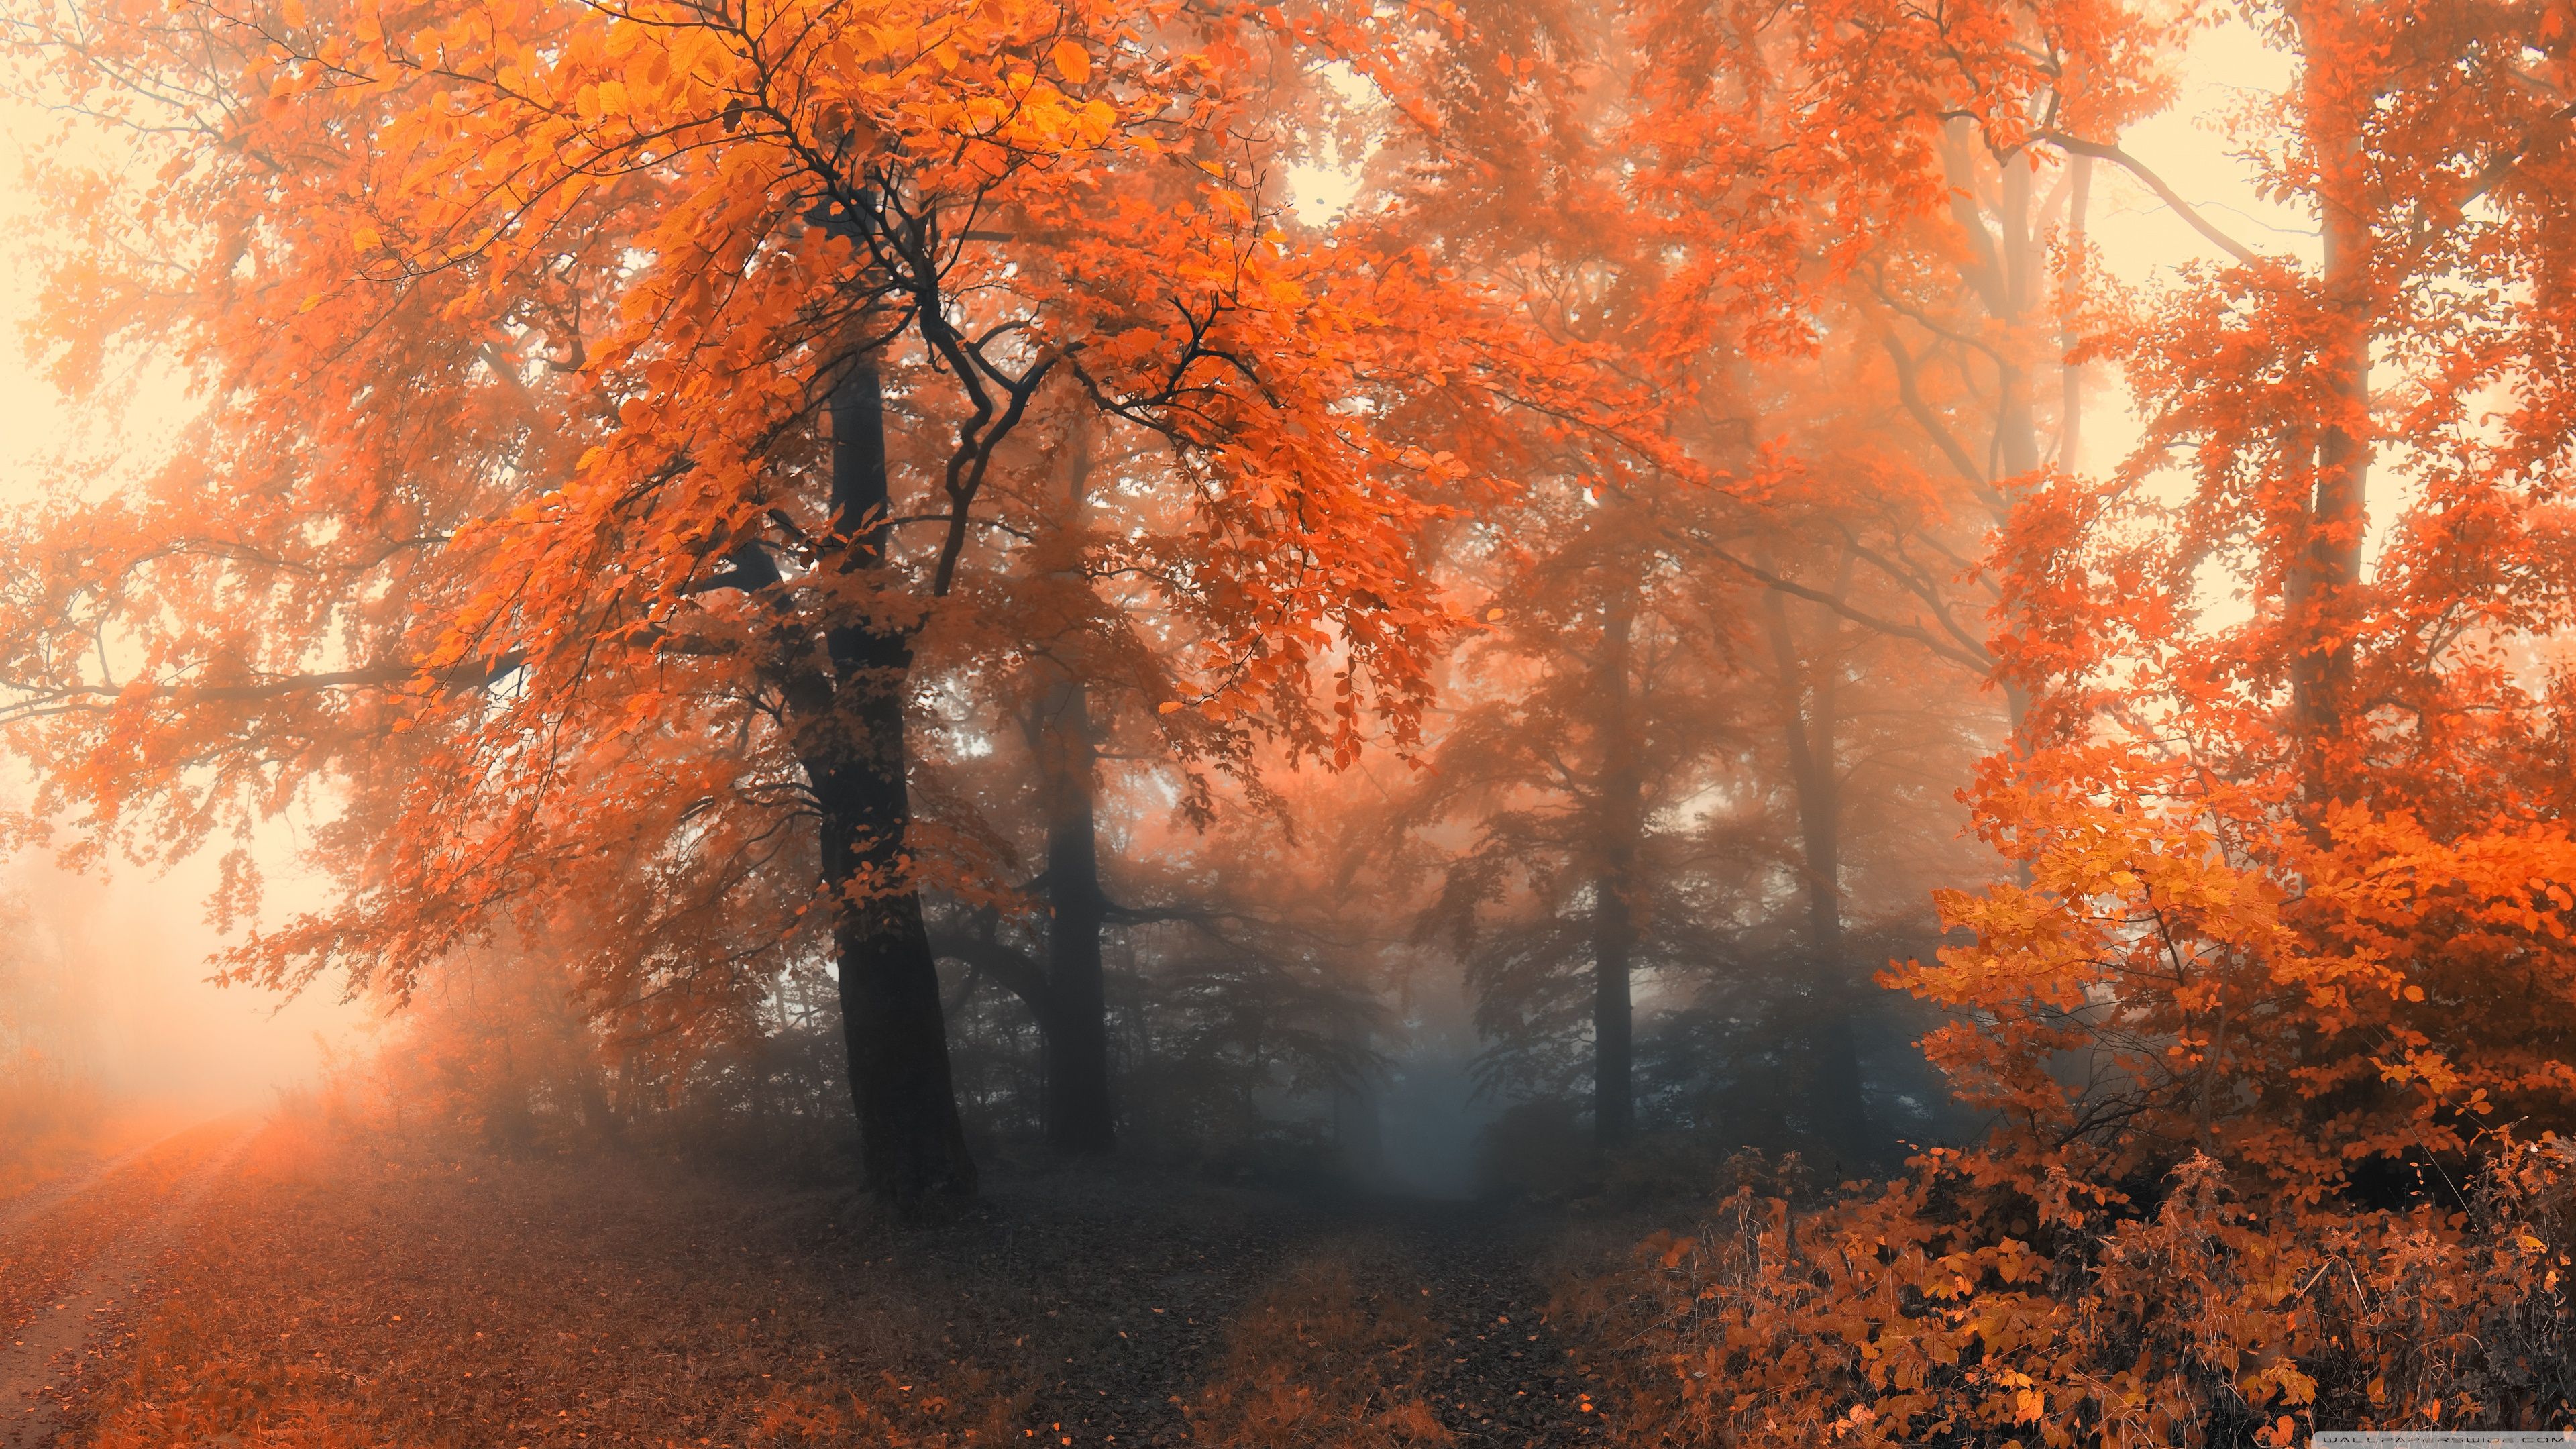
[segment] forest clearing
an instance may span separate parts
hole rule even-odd
[[[458,1445],[1652,1446],[1656,1449],[2321,1449],[2576,1433],[2576,0],[0,0],[0,234],[0,1045],[0,1449]]]

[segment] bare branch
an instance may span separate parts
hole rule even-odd
[[[2250,266],[2264,265],[2267,259],[2221,231],[2152,170],[2114,144],[2086,140],[2054,129],[2039,134],[2046,140],[2071,153],[2114,162],[2135,176],[2198,232],[2241,263]]]

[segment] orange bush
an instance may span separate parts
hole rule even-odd
[[[2215,1160],[2196,1155],[2174,1172],[2152,1211],[2137,1211],[2058,1172],[2032,1197],[1997,1188],[1975,1157],[1933,1151],[1883,1191],[1803,1214],[1786,1199],[1739,1190],[1695,1232],[1650,1241],[1624,1326],[1635,1336],[1640,1440],[1700,1444],[2287,1445],[2317,1426],[2557,1425],[2576,1409],[2576,1309],[2566,1290],[2576,1226],[2576,1149],[2552,1137],[2496,1154],[2461,1208],[2363,1211],[2258,1205],[2238,1195]]]

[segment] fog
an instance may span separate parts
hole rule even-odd
[[[618,7],[573,0],[31,0],[0,13],[1,336],[0,458],[0,1448],[1455,1449],[1972,1445],[2295,1449],[2346,1427],[2576,1431],[2576,573],[2576,9],[2377,0],[1283,3],[812,0]]]
[[[0,890],[20,908],[7,951],[12,989],[51,1005],[32,1041],[118,1101],[213,1112],[272,1107],[281,1092],[312,1085],[326,1066],[367,1048],[372,1016],[364,1007],[340,1002],[331,983],[290,999],[253,987],[216,985],[209,960],[224,943],[202,920],[213,871],[196,862],[159,876],[131,866],[100,872],[72,873],[34,854],[12,862]]]
[[[363,1051],[371,1013],[340,1001],[336,982],[289,1000],[260,989],[214,985],[212,957],[227,943],[205,921],[217,870],[211,856],[188,859],[165,871],[116,859],[89,871],[64,869],[48,845],[34,842],[0,863],[0,909],[13,924],[0,949],[6,990],[39,1007],[24,1034],[27,1043],[119,1104],[181,1116],[273,1106],[280,1091],[310,1085],[326,1063]],[[58,488],[96,488],[156,463],[196,407],[164,377],[147,367],[133,376],[138,402],[115,431],[78,427],[44,370],[47,357],[18,345],[46,266],[46,218],[15,166],[0,181],[0,224],[17,242],[0,251],[0,423],[0,506],[15,506]],[[0,154],[32,158],[35,140],[62,122],[13,98],[0,103]],[[264,852],[281,909],[311,898],[291,843]],[[0,780],[0,811],[23,812],[33,792],[22,765],[13,765]],[[115,148],[101,138],[90,154],[113,157]],[[73,846],[79,832],[65,829],[52,843]]]

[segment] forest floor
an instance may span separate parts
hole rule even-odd
[[[448,1142],[354,1135],[294,1116],[199,1125],[0,1202],[0,1449],[34,1446],[699,1446],[838,1445],[1561,1446],[1615,1442],[1616,1412],[1580,1331],[1550,1305],[1551,1268],[1616,1239],[1599,1226],[1469,1205],[1232,1187],[1134,1168],[995,1175],[981,1204],[936,1225],[899,1225],[838,1190],[735,1183],[629,1153],[535,1160],[497,1157]]]

